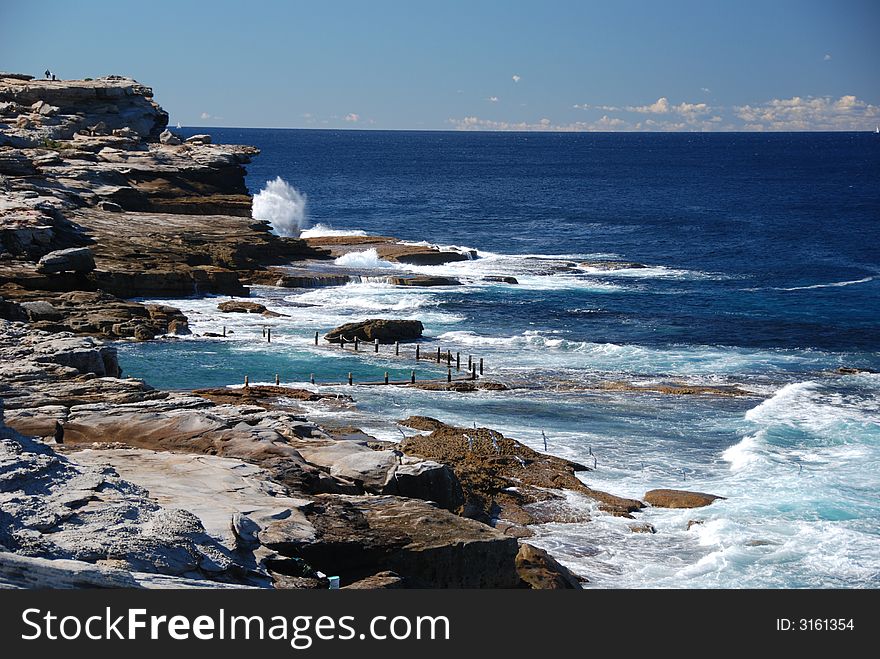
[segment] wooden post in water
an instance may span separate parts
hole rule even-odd
[[[357,352],[359,349],[359,337],[355,336],[354,343],[354,350]]]
[[[399,356],[399,350],[400,346],[399,341],[396,341],[395,344],[395,356]]]
[[[451,367],[451,350],[449,349],[448,348],[446,358],[448,368],[449,367]]]
[[[472,364],[470,370],[471,381],[476,379],[476,364]]]
[[[447,382],[450,383],[452,382],[452,374],[451,367],[448,367],[447,370]]]
[[[388,372],[385,372],[384,375],[384,383],[385,385],[389,384],[389,376]]]
[[[223,326],[222,332],[222,336],[225,337],[226,337],[226,326]]]
[[[441,356],[441,350],[439,346],[438,345],[437,352],[436,361],[439,365],[440,362]]]
[[[319,344],[319,333],[317,330],[315,333],[314,342],[316,346]]]
[[[275,385],[278,386],[280,385],[280,379],[279,374],[276,374],[275,377]]]
[[[245,387],[249,387],[249,376],[247,375],[245,375],[244,381],[244,385]]]
[[[311,373],[310,376],[310,384],[314,385],[315,384],[315,380],[314,373]]]
[[[262,327],[262,337],[265,338],[266,334],[266,328],[264,327]]]
[[[416,347],[416,360],[417,362],[420,358],[420,347],[418,344]]]
[[[269,328],[268,327],[266,337],[267,335],[267,342],[270,343],[271,343],[271,328]]]
[[[344,351],[345,340],[344,336],[340,336],[340,346]]]
[[[379,352],[379,340],[377,337],[374,341],[374,352],[377,353]]]
[[[461,361],[460,352],[456,352],[456,370],[460,371],[461,363]]]
[[[416,380],[416,374],[415,370],[412,370],[411,373],[411,383],[414,384],[415,384]]]
[[[473,363],[473,359],[472,355],[469,355],[468,358],[468,369],[470,372]]]
[[[479,371],[480,375],[483,375],[484,367],[484,362],[483,358],[480,358],[479,363]]]
[[[348,374],[348,385],[350,385],[350,387],[353,383],[353,379],[352,374],[350,371]]]

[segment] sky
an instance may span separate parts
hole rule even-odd
[[[815,130],[874,130],[880,119],[880,0],[667,0],[663,2],[635,0],[497,0],[242,1],[154,0],[147,4],[125,0],[0,0],[0,70],[41,75],[48,67],[60,78],[98,77],[109,74],[128,75],[151,87],[174,123],[192,126],[449,130],[620,131]]]

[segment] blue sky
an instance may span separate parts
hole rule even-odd
[[[880,3],[873,0],[723,0],[502,2],[485,0],[282,2],[112,1],[0,0],[0,69],[39,74],[48,67],[65,78],[127,74],[154,88],[157,100],[183,125],[274,127],[501,130],[766,130],[871,129],[880,122]]]

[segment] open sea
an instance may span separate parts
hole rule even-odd
[[[880,136],[868,133],[701,134],[572,134],[210,129],[215,142],[254,144],[263,151],[247,169],[253,194],[278,175],[307,197],[303,213],[310,235],[355,231],[477,250],[478,258],[439,267],[407,267],[380,261],[373,252],[347,257],[341,265],[368,267],[373,275],[345,286],[308,289],[253,288],[253,299],[288,316],[270,319],[217,313],[218,298],[171,300],[188,314],[194,332],[233,330],[226,339],[193,338],[119,346],[123,370],[160,388],[179,389],[253,382],[272,382],[277,372],[285,383],[301,387],[313,372],[319,382],[342,382],[350,370],[358,381],[408,377],[412,362],[314,348],[313,335],[349,321],[375,317],[420,319],[426,326],[426,352],[440,347],[486,359],[487,378],[517,386],[512,390],[463,394],[388,387],[328,387],[353,394],[358,404],[343,413],[312,403],[313,418],[351,423],[382,439],[400,439],[395,420],[419,413],[457,424],[492,427],[543,452],[543,431],[551,453],[596,466],[580,476],[592,487],[635,498],[657,487],[699,490],[727,497],[705,508],[690,510],[647,509],[637,517],[655,526],[656,534],[632,533],[626,520],[594,511],[590,523],[537,525],[534,541],[597,587],[746,588],[880,587],[880,373],[880,332]],[[600,389],[606,383],[738,386],[750,396],[676,395]],[[407,272],[458,276],[463,286],[418,289],[390,286],[385,277]],[[578,264],[599,260],[632,261],[648,266],[609,271]],[[271,346],[262,340],[259,323],[273,326]],[[498,275],[517,277],[517,286],[483,279]],[[424,363],[418,377],[445,376]],[[572,498],[572,505],[593,509],[591,502]],[[841,366],[864,372],[838,373]]]

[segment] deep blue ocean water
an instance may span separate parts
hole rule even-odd
[[[340,381],[347,370],[360,380],[407,376],[409,365],[316,350],[308,342],[312,333],[350,320],[378,316],[422,319],[432,340],[455,351],[485,356],[493,377],[527,388],[469,395],[358,387],[350,420],[382,438],[400,437],[390,420],[418,412],[465,424],[487,424],[542,450],[542,430],[549,436],[549,451],[585,462],[590,452],[598,456],[598,469],[583,476],[590,485],[637,498],[655,486],[706,490],[729,498],[699,511],[648,510],[643,516],[659,531],[652,535],[630,533],[626,521],[597,514],[589,524],[553,524],[538,529],[537,541],[598,586],[777,587],[880,587],[880,375],[833,373],[841,365],[880,371],[880,139],[872,134],[550,134],[212,129],[215,142],[254,144],[263,150],[249,167],[248,185],[255,194],[278,175],[307,196],[306,220],[320,231],[351,230],[476,249],[478,260],[414,271],[458,276],[465,286],[423,290],[396,289],[378,278],[342,287],[294,291],[260,287],[252,294],[290,317],[273,320],[273,347],[265,346],[251,320],[218,316],[215,300],[179,300],[197,333],[228,324],[235,333],[226,341],[201,339],[121,347],[123,369],[162,387],[181,388],[241,382],[242,372],[268,382],[279,370],[286,381]],[[645,385],[660,382],[742,386],[756,397],[724,398],[597,391],[594,384],[613,380]],[[609,259],[639,262],[648,267],[607,272],[576,264]],[[520,286],[486,283],[484,275],[516,275]],[[364,254],[364,263],[395,272]],[[316,406],[315,415],[339,415]]]

